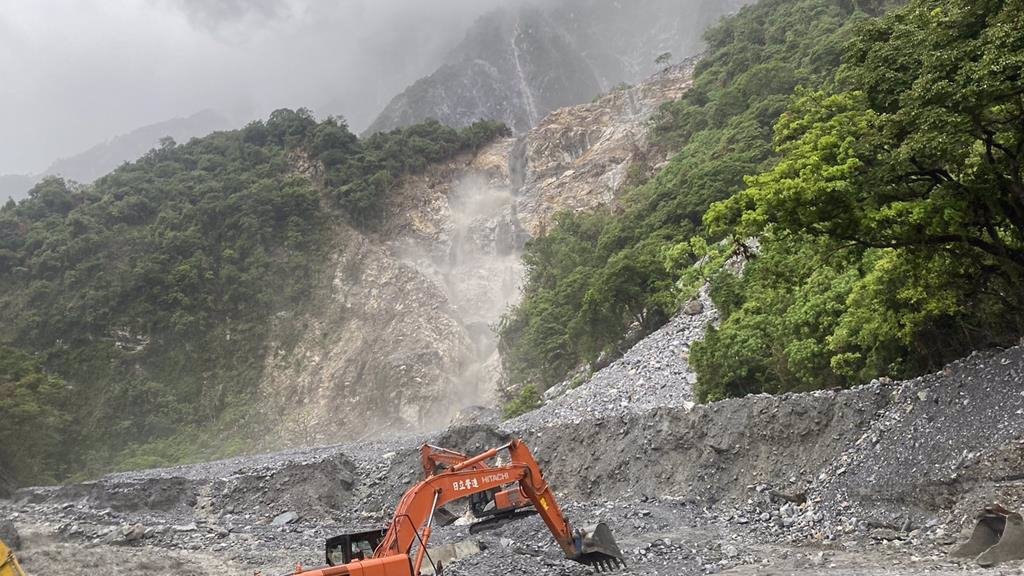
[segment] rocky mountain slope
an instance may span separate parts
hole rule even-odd
[[[421,79],[394,98],[365,132],[371,133],[409,125],[431,118],[453,126],[464,126],[482,118],[503,121],[517,133],[524,133],[555,109],[585,102],[621,83],[636,83],[656,70],[655,59],[664,52],[671,52],[677,60],[697,54],[703,30],[722,16],[747,3],[743,0],[713,2],[706,0],[643,0],[639,2],[621,2],[609,0],[575,0],[550,5],[525,3],[504,8],[480,18],[435,73]]]
[[[625,185],[630,165],[658,162],[646,139],[647,121],[661,103],[677,98],[691,85],[692,61],[663,70],[634,87],[616,90],[591,103],[556,110],[522,137],[499,139],[473,155],[463,155],[403,181],[389,197],[380,229],[365,234],[337,223],[335,247],[328,265],[330,279],[304,315],[280,317],[277,341],[269,346],[261,402],[276,430],[267,436],[268,445],[297,445],[357,438],[384,428],[404,430],[436,428],[467,405],[495,402],[502,378],[493,327],[510,304],[517,301],[523,272],[520,257],[525,240],[543,230],[559,210],[587,210],[613,204]]]

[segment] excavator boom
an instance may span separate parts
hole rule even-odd
[[[565,517],[534,456],[521,440],[513,440],[508,444],[450,464],[447,470],[429,476],[408,490],[400,502],[383,538],[370,559],[353,561],[343,565],[296,572],[305,576],[417,576],[424,560],[430,560],[427,551],[434,512],[447,503],[511,484],[518,484],[519,488],[536,509],[567,558],[602,569],[616,567],[625,563],[609,528],[602,523],[589,530],[576,529]],[[502,452],[508,452],[508,464],[491,466],[484,463]]]
[[[425,478],[468,460],[469,456],[463,453],[429,444],[423,444],[420,449],[421,457],[421,462]]]

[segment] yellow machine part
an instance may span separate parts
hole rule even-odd
[[[26,576],[14,555],[12,550],[2,541],[0,541],[0,576]]]

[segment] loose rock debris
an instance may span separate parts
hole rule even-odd
[[[878,381],[852,390],[751,397],[693,406],[680,399],[689,394],[678,363],[688,324],[679,319],[651,337],[660,343],[638,349],[594,376],[575,399],[570,391],[534,413],[500,424],[469,419],[439,434],[406,436],[385,441],[336,445],[182,467],[111,475],[91,483],[19,490],[11,500],[0,501],[0,518],[10,518],[23,537],[19,556],[31,574],[262,574],[281,574],[322,562],[324,538],[359,527],[383,526],[402,493],[419,477],[417,446],[424,441],[472,452],[522,435],[535,450],[570,519],[582,525],[608,521],[627,556],[626,574],[833,574],[940,575],[982,570],[973,558],[951,558],[947,553],[966,540],[978,507],[998,501],[1012,509],[1024,507],[1024,349],[1019,348],[975,354],[932,375],[900,383]],[[446,573],[483,576],[512,574],[589,575],[591,569],[565,560],[537,516],[474,535],[482,552],[446,563]],[[459,523],[434,530],[437,545],[470,539],[469,526]],[[629,382],[609,393],[618,403],[594,408],[602,382]],[[1013,559],[983,573],[1018,574],[1024,565]],[[661,406],[655,401],[667,386],[675,390]],[[643,402],[622,404],[625,389]]]

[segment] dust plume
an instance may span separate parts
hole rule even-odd
[[[519,300],[524,269],[521,257],[526,234],[519,225],[515,211],[516,193],[508,184],[489,181],[484,175],[470,172],[456,182],[448,199],[449,223],[443,243],[427,248],[408,242],[398,248],[400,259],[413,266],[442,289],[454,313],[472,343],[458,373],[449,375],[452,381],[451,414],[467,406],[481,404],[493,405],[501,374],[500,360],[497,349],[496,325],[504,312]]]

